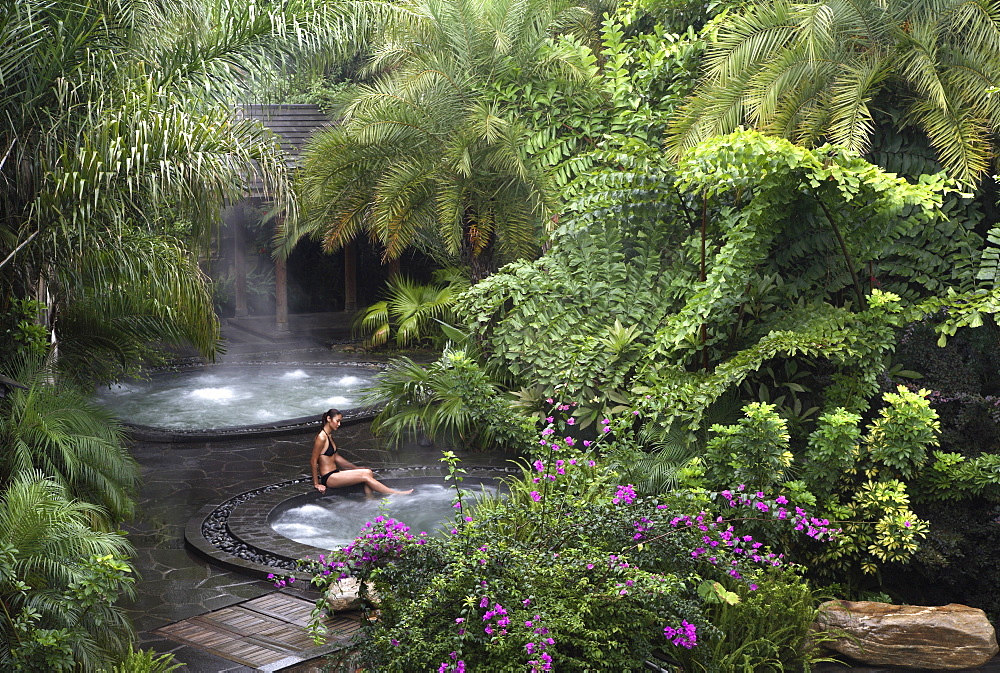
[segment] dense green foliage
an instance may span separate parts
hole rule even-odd
[[[373,431],[384,436],[389,443],[396,444],[415,433],[452,441],[463,447],[476,448],[495,445],[524,445],[534,428],[534,419],[514,416],[502,393],[502,389],[481,366],[469,347],[461,348],[446,348],[439,360],[425,368],[406,357],[395,358],[385,371],[376,376],[377,385],[367,402],[384,407],[373,422]]]
[[[428,254],[466,266],[479,279],[499,263],[535,252],[536,231],[549,206],[543,175],[520,152],[521,127],[492,92],[497,83],[519,81],[560,88],[578,79],[585,50],[550,40],[550,32],[571,31],[587,21],[589,14],[569,4],[545,2],[516,3],[499,0],[451,0],[447,2],[416,0],[393,6],[368,67],[383,74],[371,85],[360,86],[340,126],[318,135],[306,154],[302,194],[305,210],[301,226],[286,228],[286,237],[292,243],[306,233],[323,239],[326,248],[334,251],[364,231],[382,244],[386,259],[397,259],[408,246],[416,246]]]
[[[7,362],[0,370],[5,375],[26,385],[27,390],[16,389],[0,400],[0,443],[4,448],[0,461],[0,484],[8,484],[23,475],[38,471],[64,488],[70,498],[94,505],[91,524],[104,529],[112,529],[133,514],[135,492],[138,486],[138,467],[124,446],[124,431],[108,413],[90,401],[90,396],[66,382],[53,383],[54,369],[47,363],[29,357],[14,368]]]
[[[390,277],[385,293],[387,298],[368,307],[358,314],[354,320],[355,333],[362,333],[365,348],[376,348],[387,344],[391,339],[396,347],[419,346],[428,345],[443,338],[441,323],[453,322],[452,307],[458,294],[468,287],[468,281],[459,269],[446,269],[435,272],[432,284],[423,285],[403,276]]]
[[[940,427],[927,395],[889,385],[887,374],[901,329],[915,319],[944,314],[936,326],[942,340],[996,308],[994,294],[976,289],[979,239],[969,222],[949,218],[943,204],[960,196],[940,176],[909,183],[831,146],[809,151],[746,131],[704,142],[673,169],[641,142],[603,155],[618,165],[583,180],[548,253],[536,261],[513,263],[463,294],[456,305],[460,323],[469,327],[479,346],[477,372],[490,374],[496,392],[508,389],[509,408],[538,412],[541,398],[557,394],[577,401],[573,415],[581,430],[600,432],[594,421],[606,413],[615,416],[609,448],[612,462],[653,495],[666,487],[723,490],[736,482],[846,523],[836,543],[820,549],[777,539],[817,574],[840,582],[850,593],[864,589],[877,572],[910,561],[930,529],[911,504],[992,494],[1000,480],[995,454],[968,456],[937,448]],[[459,398],[441,406],[410,397],[409,419],[434,418],[465,408]],[[749,402],[743,419],[725,418],[734,398]],[[382,422],[393,428],[398,408],[388,408]],[[409,429],[438,427],[413,422]]]
[[[818,0],[810,2],[750,2],[724,19],[705,57],[703,81],[672,129],[671,145],[680,152],[714,135],[729,133],[744,124],[810,146],[829,141],[861,154],[869,150],[879,115],[895,106],[901,112],[894,121],[897,127],[913,126],[926,136],[949,175],[973,185],[982,179],[995,155],[993,136],[1000,124],[1000,111],[992,94],[1000,83],[1000,34],[995,2],[950,0],[841,3]]]
[[[95,671],[105,663],[123,657],[133,632],[123,613],[113,605],[120,592],[131,590],[131,567],[124,561],[131,549],[121,534],[94,531],[88,524],[97,513],[93,505],[68,500],[66,491],[39,472],[26,472],[7,483],[0,501],[0,600],[5,608],[0,616],[0,666],[9,671]]]
[[[763,370],[773,357],[800,354],[799,369],[835,377],[825,396],[831,404],[863,408],[875,391],[883,356],[892,351],[893,325],[901,324],[899,297],[885,293],[869,299],[871,287],[895,291],[911,304],[947,287],[970,288],[978,238],[966,225],[943,218],[940,208],[946,184],[932,179],[913,185],[830,147],[811,152],[746,132],[706,142],[675,170],[663,165],[643,147],[618,161],[631,170],[607,170],[591,178],[587,192],[576,201],[550,252],[535,262],[514,264],[474,287],[456,303],[459,315],[485,343],[487,360],[520,382],[538,383],[546,393],[556,390],[585,402],[598,390],[640,392],[653,395],[670,416],[696,418],[723,393]]]

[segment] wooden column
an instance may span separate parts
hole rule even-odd
[[[344,246],[344,276],[345,298],[344,311],[351,312],[357,311],[358,307],[357,302],[357,251],[356,244],[352,241]]]
[[[228,206],[223,213],[223,220],[231,231],[233,246],[233,254],[235,317],[246,317],[248,313],[247,300],[246,261],[244,215],[242,203]]]
[[[275,288],[276,332],[280,334],[289,332],[288,318],[287,277],[287,264],[286,259],[279,256],[275,260]],[[280,221],[275,224],[280,227]]]

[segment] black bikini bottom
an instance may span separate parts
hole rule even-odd
[[[328,472],[324,474],[319,477],[319,481],[322,485],[326,486],[327,479],[333,474],[337,473],[340,469],[335,469],[335,470]]]

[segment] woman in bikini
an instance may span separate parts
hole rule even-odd
[[[314,488],[322,493],[328,489],[356,484],[364,484],[366,494],[370,494],[372,490],[386,494],[410,494],[412,490],[401,491],[390,488],[375,479],[371,469],[358,467],[341,456],[332,438],[332,432],[339,428],[342,420],[342,413],[335,409],[330,409],[322,415],[323,427],[315,439],[312,450],[311,469]]]

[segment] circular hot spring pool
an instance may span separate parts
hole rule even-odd
[[[361,406],[361,400],[379,370],[376,365],[342,364],[237,364],[209,365],[175,371],[153,373],[148,379],[131,380],[95,391],[95,400],[126,423],[170,430],[195,430],[258,425],[311,416],[316,418],[328,408],[351,409]]]
[[[271,512],[268,521],[272,529],[279,534],[298,543],[325,550],[337,549],[350,544],[368,524],[381,514],[406,524],[414,535],[424,532],[432,536],[450,528],[458,510],[453,506],[455,487],[439,478],[424,479],[385,480],[397,489],[413,488],[413,494],[383,496],[377,493],[367,498],[360,488],[338,489],[331,495],[315,496],[311,494],[291,499]],[[463,503],[468,508],[485,496],[504,497],[506,489],[498,479],[482,478],[462,483]]]

